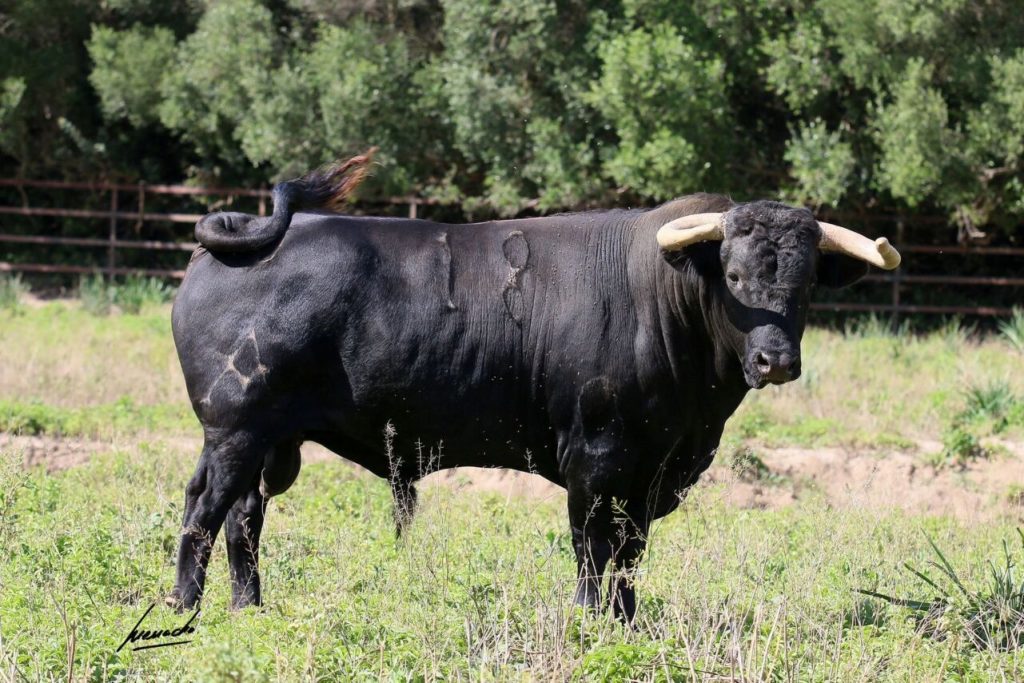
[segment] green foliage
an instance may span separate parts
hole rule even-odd
[[[875,121],[876,141],[880,149],[879,179],[880,189],[888,189],[896,198],[904,200],[911,208],[916,206],[933,194],[942,182],[949,165],[955,158],[949,152],[956,149],[953,130],[949,126],[949,114],[946,101],[939,90],[931,86],[932,68],[919,59],[913,59],[907,66],[906,72],[893,86],[892,101],[880,107]]]
[[[6,14],[0,42],[0,143],[8,173],[40,175],[59,173],[162,181],[265,183],[377,145],[380,165],[370,195],[420,194],[460,204],[469,213],[504,214],[617,204],[645,205],[696,190],[727,192],[738,199],[779,196],[811,205],[867,210],[891,206],[907,214],[944,212],[963,226],[992,225],[1014,230],[1024,216],[1024,16],[1014,0],[909,2],[898,0],[809,0],[802,2],[711,0],[683,3],[666,0],[460,0],[345,3],[243,0],[217,2],[120,0],[83,6],[75,0],[30,0]]]
[[[113,287],[113,300],[123,313],[138,314],[147,306],[158,306],[168,302],[173,298],[174,290],[166,283],[158,278],[130,275],[124,281]]]
[[[618,147],[605,158],[605,168],[615,181],[641,195],[663,200],[706,187],[709,180],[722,176],[722,164],[729,154],[732,123],[726,95],[727,73],[723,59],[701,54],[683,31],[667,23],[660,23],[649,28],[638,28],[615,36],[599,48],[603,72],[589,94],[589,100],[605,117],[617,133]]]
[[[78,288],[78,297],[81,302],[83,309],[94,315],[103,316],[109,314],[114,301],[115,289],[101,274],[94,274],[80,277]]]
[[[1011,318],[999,322],[998,329],[1005,340],[1018,352],[1024,354],[1024,309],[1018,308],[1014,308]]]
[[[996,381],[986,385],[970,387],[966,393],[966,405],[964,410],[959,416],[960,421],[975,421],[985,419],[999,419],[1005,417],[1009,409],[1017,400],[1007,381]]]
[[[241,164],[247,161],[239,148],[242,136],[240,126],[249,116],[261,84],[267,77],[280,51],[271,12],[255,0],[227,0],[210,4],[200,20],[195,32],[179,44],[174,67],[160,82],[162,101],[158,109],[161,122],[192,145],[200,156]]]
[[[140,127],[157,122],[159,118],[157,110],[162,100],[161,84],[174,57],[175,37],[169,29],[162,27],[136,27],[120,32],[106,26],[95,26],[87,47],[94,66],[88,78],[99,96],[103,115],[110,120],[127,119],[133,126]]]
[[[940,458],[932,462],[933,466],[939,467],[950,465],[962,468],[979,458],[984,458],[988,456],[988,450],[982,445],[978,436],[966,427],[958,425],[947,429],[943,436],[943,447]]]
[[[115,304],[122,313],[137,314],[147,307],[160,305],[168,302],[173,298],[174,290],[163,281],[157,278],[129,275],[121,282],[108,282],[105,277],[99,274],[82,276],[79,282],[78,293],[83,309],[94,315],[107,316]]]
[[[801,127],[797,136],[789,140],[785,156],[797,185],[788,191],[790,198],[798,202],[816,206],[827,205],[837,205],[843,197],[851,183],[857,161],[851,146],[838,131],[828,132],[824,123],[818,118]]]
[[[0,273],[0,310],[6,310],[12,312],[16,312],[20,310],[21,300],[23,295],[28,292],[29,288],[27,284],[22,279],[20,274]]]

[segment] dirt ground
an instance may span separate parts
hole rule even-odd
[[[768,469],[759,478],[735,473],[724,462],[717,462],[702,478],[700,486],[716,486],[728,503],[742,508],[779,509],[810,497],[822,497],[833,508],[895,509],[914,513],[951,515],[965,520],[982,521],[998,517],[1024,518],[1024,444],[1002,442],[997,454],[960,468],[931,466],[928,456],[942,449],[938,442],[920,442],[916,451],[861,451],[836,448],[754,448]],[[498,469],[460,468],[436,473],[424,479],[420,486],[445,486],[457,490],[489,491],[510,497],[564,500],[564,490],[536,475]],[[78,440],[14,436],[0,433],[0,451],[16,454],[25,467],[41,466],[52,472],[83,464],[94,454],[116,448],[130,448],[132,444],[113,444]],[[336,456],[314,444],[303,446],[304,462],[336,460]],[[200,445],[197,439],[181,438],[170,441],[171,447],[198,453]]]

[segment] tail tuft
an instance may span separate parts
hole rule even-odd
[[[357,188],[368,176],[377,147],[371,147],[367,151],[344,162],[323,167],[295,180],[278,183],[272,190],[273,212],[269,219],[234,213],[216,213],[207,215],[198,222],[195,233],[197,240],[210,251],[242,253],[256,251],[281,239],[288,227],[295,212],[305,210],[341,211]]]
[[[289,182],[295,194],[293,196],[296,209],[324,209],[334,211],[342,211],[355,191],[369,175],[374,154],[379,150],[375,145],[360,155],[351,158],[346,161],[329,165],[311,172],[301,178]]]

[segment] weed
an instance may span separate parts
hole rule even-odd
[[[999,323],[999,330],[1005,340],[1018,352],[1024,354],[1024,308],[1014,308],[1010,318]]]
[[[978,650],[1018,651],[1024,643],[1024,578],[1019,575],[1016,553],[1011,553],[1008,543],[1003,539],[1003,556],[998,564],[988,560],[988,584],[980,589],[969,588],[936,543],[926,533],[926,538],[936,557],[926,564],[939,573],[934,579],[924,570],[919,570],[906,563],[902,566],[921,582],[938,594],[930,600],[908,599],[897,598],[872,591],[862,590],[858,592],[919,613],[919,629],[922,634],[942,639],[950,637],[961,638]],[[1024,532],[1017,528],[1017,534],[1024,551]]]
[[[132,274],[126,278],[124,282],[114,288],[113,293],[113,300],[123,313],[138,314],[147,306],[157,306],[170,301],[173,296],[173,289],[158,278],[146,278]]]
[[[80,277],[78,289],[78,294],[83,309],[94,315],[105,316],[109,314],[114,300],[114,287],[109,284],[102,275],[97,274]]]
[[[17,313],[20,309],[21,297],[30,290],[25,282],[21,278],[20,274],[16,274],[0,273],[0,310],[6,310]]]
[[[1002,380],[998,380],[983,386],[973,386],[966,391],[966,407],[960,416],[968,420],[991,419],[1003,418],[1011,406],[1016,402],[1016,398],[1008,383]]]
[[[1008,486],[1004,495],[1005,500],[1010,504],[1016,506],[1024,506],[1024,485],[1014,483]]]
[[[844,336],[864,339],[869,338],[889,338],[900,339],[910,335],[910,323],[906,319],[902,323],[896,324],[891,320],[872,314],[870,316],[855,318],[847,322],[844,327]]]
[[[988,457],[988,452],[982,445],[978,437],[966,428],[961,426],[955,426],[946,431],[943,437],[943,448],[938,466],[953,465],[960,468],[966,467],[969,463],[977,459]],[[933,460],[932,464],[937,465]]]
[[[760,482],[774,484],[781,483],[785,478],[771,470],[765,462],[748,445],[738,445],[729,449],[727,456],[727,461],[730,468],[741,480],[748,482]]]
[[[996,380],[984,385],[973,386],[964,392],[964,408],[954,416],[952,423],[953,430],[968,424],[985,426],[991,433],[999,434],[1012,425],[1022,424],[1024,416],[1024,401],[1017,396],[1005,380]]]
[[[971,339],[977,332],[977,323],[965,324],[960,316],[955,316],[944,320],[942,325],[936,330],[935,334],[944,340],[948,347],[954,350],[958,349],[969,343]]]

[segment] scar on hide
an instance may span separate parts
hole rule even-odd
[[[240,345],[229,354],[223,356],[225,360],[225,366],[223,370],[211,384],[205,396],[199,402],[209,404],[214,390],[223,378],[227,376],[234,376],[244,391],[252,382],[265,377],[269,370],[262,362],[254,328],[242,341]]]
[[[527,267],[530,254],[529,245],[522,231],[511,231],[504,241],[502,247],[504,255],[510,266],[508,279],[503,290],[502,296],[507,312],[516,324],[521,324],[525,306],[521,288],[522,276]]]
[[[601,376],[589,380],[581,389],[577,400],[578,416],[587,450],[594,452],[604,452],[612,450],[619,442],[622,430],[622,420],[617,403],[617,398],[612,384],[607,377]]]
[[[450,310],[456,310],[457,308],[453,301],[453,280],[451,260],[451,251],[447,233],[443,232],[438,235],[437,240],[441,246],[441,253],[442,265],[444,269],[446,282],[445,291],[447,299],[445,303],[446,307]]]

